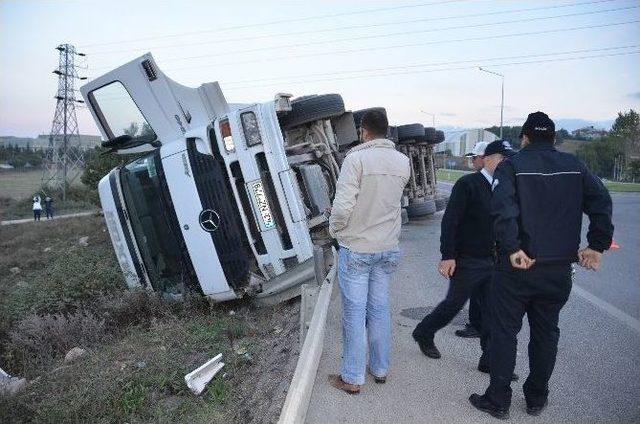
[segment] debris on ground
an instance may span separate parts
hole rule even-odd
[[[6,373],[4,370],[0,369],[0,396],[4,395],[8,396],[12,396],[21,391],[25,389],[27,385],[27,381],[25,378],[13,377]]]
[[[81,246],[86,247],[90,244],[88,242],[89,238],[88,236],[84,236],[79,239],[78,244]]]
[[[83,349],[78,347],[74,347],[66,353],[64,360],[65,363],[69,363],[74,361],[81,357],[86,355],[88,353]]]
[[[18,267],[13,267],[9,269],[9,270],[11,274],[16,275],[20,273],[21,271],[22,270]]]
[[[199,395],[213,378],[225,365],[222,361],[222,354],[220,353],[213,358],[184,377],[186,383],[189,388],[194,394]]]

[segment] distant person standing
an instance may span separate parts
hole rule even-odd
[[[38,196],[34,196],[33,201],[32,208],[34,216],[34,221],[40,221],[42,208],[41,203],[41,198]]]
[[[529,375],[523,386],[527,414],[536,416],[540,414],[547,404],[549,393],[548,384],[555,365],[560,331],[558,327],[560,311],[568,299],[572,286],[572,262],[578,261],[581,266],[594,270],[599,268],[603,251],[610,247],[613,233],[611,197],[601,181],[586,168],[575,156],[554,149],[555,125],[547,115],[540,111],[529,115],[521,130],[522,150],[499,165],[495,173],[492,205],[498,253],[491,294],[490,384],[483,395],[473,394],[468,399],[475,408],[504,420],[508,417],[512,393],[510,383],[516,360],[517,336],[521,328],[523,316],[527,314],[530,329],[529,354]],[[590,223],[587,235],[588,247],[579,251],[580,245],[583,213],[589,216]]]
[[[401,256],[398,247],[401,228],[401,196],[410,176],[410,163],[408,157],[397,151],[393,142],[387,139],[388,122],[385,114],[379,111],[370,111],[363,116],[361,124],[361,143],[350,150],[342,164],[330,217],[329,232],[339,243],[338,278],[342,299],[343,346],[341,374],[328,376],[332,386],[351,394],[357,394],[364,383],[367,366],[367,343],[369,356],[368,368],[376,383],[385,383],[389,369],[391,348],[391,323],[389,299],[389,285]]]
[[[466,324],[464,329],[456,330],[455,335],[459,337],[468,338],[473,338],[480,337],[482,328],[481,308],[482,309],[481,291],[480,287],[472,293],[469,299],[469,322]],[[470,167],[475,171],[481,171],[484,167],[484,160],[485,150],[489,142],[485,142],[481,141],[476,143],[471,151],[465,155],[470,161]]]
[[[47,219],[52,219],[53,217],[53,205],[52,207],[53,200],[50,196],[46,196],[44,201],[45,207],[45,211]]]

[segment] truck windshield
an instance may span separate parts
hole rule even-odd
[[[181,255],[178,242],[174,236],[169,225],[160,186],[161,181],[156,171],[155,160],[155,153],[151,153],[132,162],[121,169],[120,176],[124,199],[135,238],[154,290],[172,294],[181,293],[183,288],[183,280],[186,276],[180,259]]]

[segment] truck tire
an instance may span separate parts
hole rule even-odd
[[[439,130],[437,130],[436,133],[436,140],[434,144],[437,144],[442,142],[445,140],[445,136],[443,131]]]
[[[401,125],[397,127],[398,131],[398,138],[400,142],[411,140],[415,140],[419,138],[424,136],[424,128],[422,124],[417,123],[411,124]]]
[[[386,116],[387,116],[386,111],[386,109],[382,107],[371,107],[373,108],[368,108],[355,111],[352,112],[353,114],[355,125],[357,129],[361,126],[361,122],[362,118],[367,112],[374,111],[381,111]]]
[[[435,200],[436,207],[437,211],[442,211],[442,210],[446,209],[447,203],[448,205],[449,196],[437,196]]]
[[[423,140],[426,142],[430,144],[435,144],[435,142],[437,138],[437,134],[435,128],[431,127],[425,127],[425,131]]]
[[[423,202],[410,204],[406,208],[409,218],[416,218],[428,215],[434,214],[437,210],[435,201],[432,199],[428,199]]]
[[[394,143],[398,143],[398,131],[396,126],[389,126],[388,129],[388,136],[387,134],[388,139],[394,142]]]
[[[345,111],[344,103],[342,97],[338,94],[328,94],[324,95],[317,95],[300,97],[292,101],[292,110],[285,115],[279,120],[284,129],[288,129],[312,122],[320,120],[328,119],[342,115]]]

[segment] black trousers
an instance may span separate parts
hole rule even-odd
[[[482,287],[478,287],[471,295],[469,302],[469,322],[476,330],[481,331],[482,327],[483,320],[482,316],[483,306],[483,292]]]
[[[511,377],[515,367],[517,344],[517,335],[521,329],[523,316],[527,314],[530,327],[530,338],[528,349],[530,373],[522,388],[528,406],[542,406],[548,398],[548,383],[554,369],[560,332],[558,326],[560,311],[568,299],[572,285],[570,264],[537,264],[528,270],[515,270],[511,266],[507,257],[498,258],[490,295],[491,334],[490,339],[490,369],[491,377],[490,384],[485,394],[496,405],[508,408],[511,402]]]
[[[448,292],[444,300],[438,304],[436,308],[421,321],[417,326],[414,333],[416,337],[426,340],[433,339],[435,333],[450,323],[453,318],[459,313],[467,301],[474,292],[478,292],[480,297],[485,292],[481,289],[490,283],[492,277],[494,262],[492,257],[483,257],[479,258],[471,257],[461,257],[456,260],[456,269],[454,275],[451,277]]]

